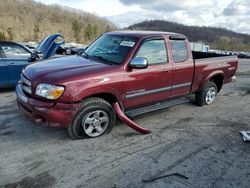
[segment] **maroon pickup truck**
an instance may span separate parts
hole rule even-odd
[[[60,127],[67,128],[70,137],[76,139],[99,136],[110,131],[115,123],[117,116],[134,129],[147,134],[148,130],[136,125],[129,117],[182,103],[187,100],[183,97],[189,94],[196,94],[196,103],[201,106],[211,104],[224,84],[231,82],[235,79],[234,75],[238,66],[238,60],[236,56],[221,56],[214,54],[195,52],[191,51],[188,40],[184,35],[175,33],[161,32],[131,31],[119,31],[104,34],[97,39],[83,52],[73,56],[52,59],[27,66],[22,72],[21,79],[16,87],[17,100],[19,108],[36,123],[52,127]]]

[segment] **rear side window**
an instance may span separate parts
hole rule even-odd
[[[3,51],[0,45],[0,58],[3,58],[4,56]]]
[[[25,50],[25,49],[18,45],[14,44],[5,44],[1,45],[2,54],[3,53],[5,58],[27,58],[31,56],[31,54]]]
[[[152,40],[149,40],[143,43],[140,47],[136,55],[136,57],[142,57],[147,59],[149,64],[149,65],[156,64],[166,63],[168,62],[166,49],[165,40],[163,39],[156,39]]]
[[[186,60],[187,60],[188,56],[188,52],[185,40],[170,40],[172,50],[173,58],[173,59],[175,63],[182,62]]]

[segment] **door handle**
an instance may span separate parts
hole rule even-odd
[[[10,65],[17,65],[14,63],[10,63]]]
[[[163,71],[168,73],[169,72],[171,71],[168,69],[163,69]]]
[[[182,69],[180,68],[175,68],[176,71],[177,69],[177,71]]]

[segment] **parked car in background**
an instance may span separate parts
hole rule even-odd
[[[18,80],[20,80],[20,75],[23,68],[24,68],[29,64],[35,61],[43,59],[47,59],[54,55],[58,47],[59,46],[64,43],[64,37],[59,34],[52,34],[47,37],[39,44],[35,50],[30,49],[26,46],[19,43],[14,42],[0,41],[0,87],[6,87],[13,86],[17,84]]]
[[[249,60],[250,56],[250,52],[238,52],[236,53],[238,58],[248,58]]]
[[[83,47],[66,45],[60,45],[57,50],[56,53],[58,55],[72,55],[84,53],[82,52],[86,49]]]
[[[37,45],[35,42],[34,44],[22,42],[20,43],[18,43],[26,47],[32,51],[35,51],[36,47],[37,49]]]

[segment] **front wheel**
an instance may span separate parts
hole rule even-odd
[[[111,131],[112,128],[116,121],[116,116],[114,111],[111,105],[106,101],[100,98],[93,97],[87,99],[82,102],[80,110],[79,110],[70,126],[68,128],[68,135],[73,139],[80,139],[88,137],[94,138],[102,135]]]
[[[217,85],[213,82],[209,81],[200,92],[196,93],[196,104],[200,106],[207,105],[211,104],[214,100],[218,92]]]

